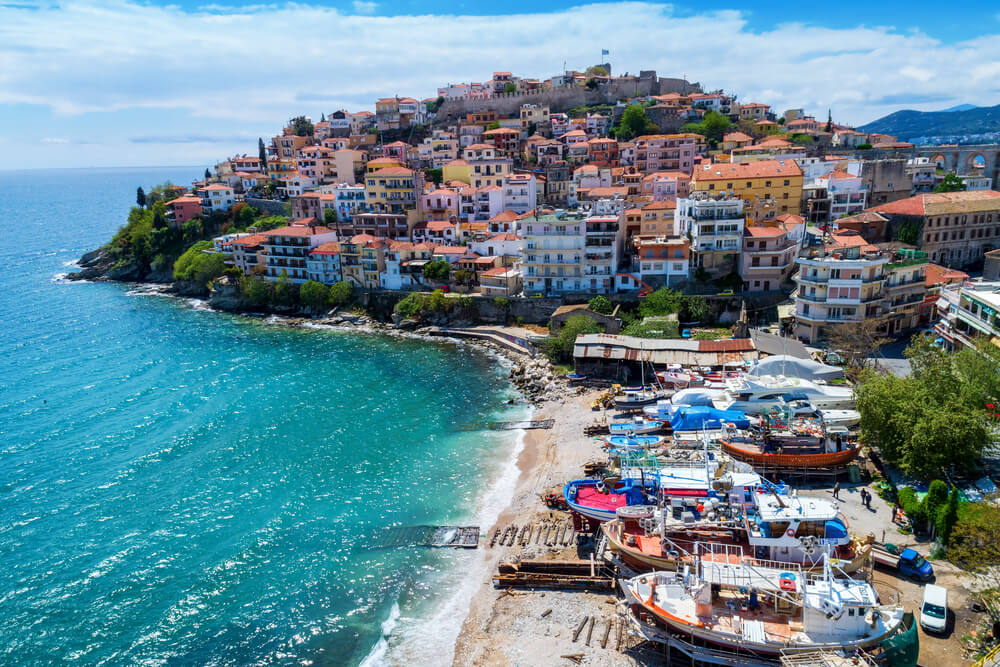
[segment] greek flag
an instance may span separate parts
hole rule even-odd
[[[602,56],[609,55],[609,50],[603,49],[602,49],[601,54]]]

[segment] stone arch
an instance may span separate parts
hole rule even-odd
[[[966,153],[964,161],[964,174],[968,174],[981,171],[985,172],[987,161],[985,154],[983,152],[974,150]]]
[[[943,153],[937,153],[931,158],[931,162],[932,162],[939,168],[944,169],[946,164],[946,159]]]

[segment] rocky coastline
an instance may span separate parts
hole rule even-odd
[[[66,275],[65,279],[73,281],[102,281],[157,285],[165,295],[201,299],[209,310],[260,318],[278,318],[273,322],[286,327],[352,329],[358,332],[439,340],[444,339],[474,344],[504,359],[510,368],[509,379],[525,400],[537,406],[547,401],[563,401],[568,384],[557,375],[553,366],[543,357],[530,357],[483,338],[453,337],[432,327],[449,326],[468,326],[470,322],[448,322],[447,318],[426,320],[403,319],[396,313],[387,321],[383,321],[366,312],[334,309],[324,313],[314,313],[302,308],[280,308],[251,306],[244,301],[237,285],[229,283],[225,277],[209,287],[188,281],[174,281],[172,275],[132,264],[122,266],[116,265],[104,247],[83,255],[77,263],[80,270]]]

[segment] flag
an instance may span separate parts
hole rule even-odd
[[[602,56],[609,55],[609,50],[603,49],[602,49],[601,54]]]

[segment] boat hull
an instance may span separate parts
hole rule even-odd
[[[721,438],[719,441],[724,451],[734,458],[752,465],[785,468],[811,468],[834,467],[844,465],[858,457],[861,448],[856,447],[838,452],[830,452],[811,454],[798,454],[764,453],[737,444]]]

